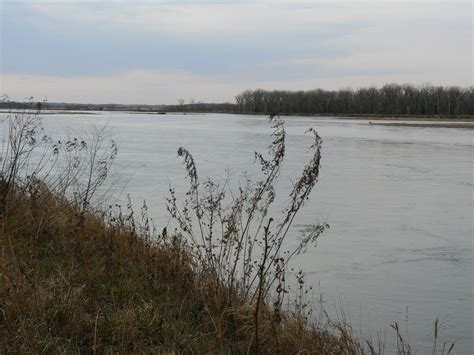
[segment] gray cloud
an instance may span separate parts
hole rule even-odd
[[[209,101],[228,101],[243,88],[272,88],[307,89],[317,87],[331,88],[400,82],[472,85],[472,6],[470,1],[326,1],[310,0],[208,1],[101,2],[81,1],[44,2],[39,1],[6,2],[2,6],[2,77],[0,91],[11,96],[46,95],[51,99],[62,101],[171,103],[181,96]],[[126,78],[127,88],[120,88],[120,83]]]

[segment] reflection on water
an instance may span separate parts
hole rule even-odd
[[[341,299],[353,325],[365,334],[375,336],[379,330],[390,332],[389,324],[396,321],[408,327],[411,344],[420,353],[427,353],[432,347],[432,323],[438,316],[440,320],[443,339],[456,341],[458,353],[472,353],[473,315],[473,136],[470,130],[427,128],[422,129],[390,126],[369,125],[367,121],[335,120],[327,118],[305,118],[287,117],[286,121],[288,134],[287,157],[280,179],[275,211],[287,200],[281,193],[288,190],[297,173],[304,166],[306,146],[311,140],[303,134],[308,127],[316,127],[323,139],[323,156],[320,180],[310,200],[294,225],[294,234],[309,224],[327,219],[332,228],[322,236],[317,248],[311,249],[297,260],[297,266],[307,270],[307,282],[320,288],[327,310],[334,315],[333,306]],[[226,168],[236,179],[244,169],[252,173],[253,151],[266,151],[270,130],[264,117],[227,115],[139,115],[103,112],[95,116],[50,115],[45,118],[45,126],[48,133],[61,137],[67,128],[86,129],[90,123],[108,124],[119,145],[119,156],[115,167],[129,178],[126,190],[138,204],[145,199],[159,227],[168,223],[163,200],[171,183],[179,191],[185,191],[183,167],[176,157],[176,149],[181,145],[189,149],[197,162],[199,174],[223,180],[227,177]]]

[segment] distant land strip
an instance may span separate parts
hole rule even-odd
[[[384,123],[380,122],[374,123],[370,122],[371,125],[384,126],[395,126],[406,127],[429,128],[453,128],[470,129],[474,129],[474,123],[471,124],[467,123],[451,123],[447,122],[443,123],[421,123],[409,122],[411,123],[402,122]]]
[[[465,87],[453,86],[436,86],[429,84],[418,85],[404,84],[387,84],[379,88],[374,86],[353,89],[348,87],[338,90],[328,90],[320,89],[292,91],[288,90],[246,90],[235,96],[234,102],[216,103],[195,102],[192,98],[187,102],[182,98],[178,99],[176,104],[120,104],[112,103],[102,104],[35,102],[32,98],[26,102],[10,102],[5,94],[0,102],[0,109],[31,109],[73,111],[121,111],[151,113],[179,112],[184,113],[222,113],[297,116],[323,116],[349,118],[392,119],[434,120],[439,119],[474,120],[474,86]]]

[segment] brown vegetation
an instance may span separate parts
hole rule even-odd
[[[212,275],[196,270],[192,257],[180,238],[163,236],[160,242],[152,242],[141,236],[120,217],[111,224],[92,214],[87,214],[81,224],[80,212],[68,202],[57,198],[41,182],[32,184],[27,194],[12,194],[1,222],[0,243],[1,248],[0,271],[1,276],[0,299],[0,349],[6,353],[73,352],[205,352],[240,353],[254,350],[254,329],[252,304],[241,302],[238,294],[231,294],[232,302],[228,299],[229,293]],[[276,322],[273,311],[265,308],[260,319],[261,351],[265,353],[285,353],[305,351],[320,353],[355,352],[359,347],[350,339],[337,338],[325,331],[307,328],[305,322],[296,314],[286,313]]]

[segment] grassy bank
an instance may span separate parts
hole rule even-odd
[[[67,201],[56,196],[40,182],[33,184],[27,193],[14,193],[10,197],[1,222],[0,237],[1,256],[0,317],[0,350],[7,353],[74,352],[154,352],[243,353],[255,350],[253,315],[253,303],[243,302],[238,292],[230,292],[211,275],[195,268],[192,256],[179,238],[162,235],[160,242],[152,242],[119,219],[114,223],[106,223],[102,217],[89,213],[81,217],[81,213]],[[356,353],[359,348],[342,327],[339,336],[331,335],[328,329],[311,328],[297,313],[286,312],[277,320],[270,306],[265,306],[260,321],[261,353]]]

